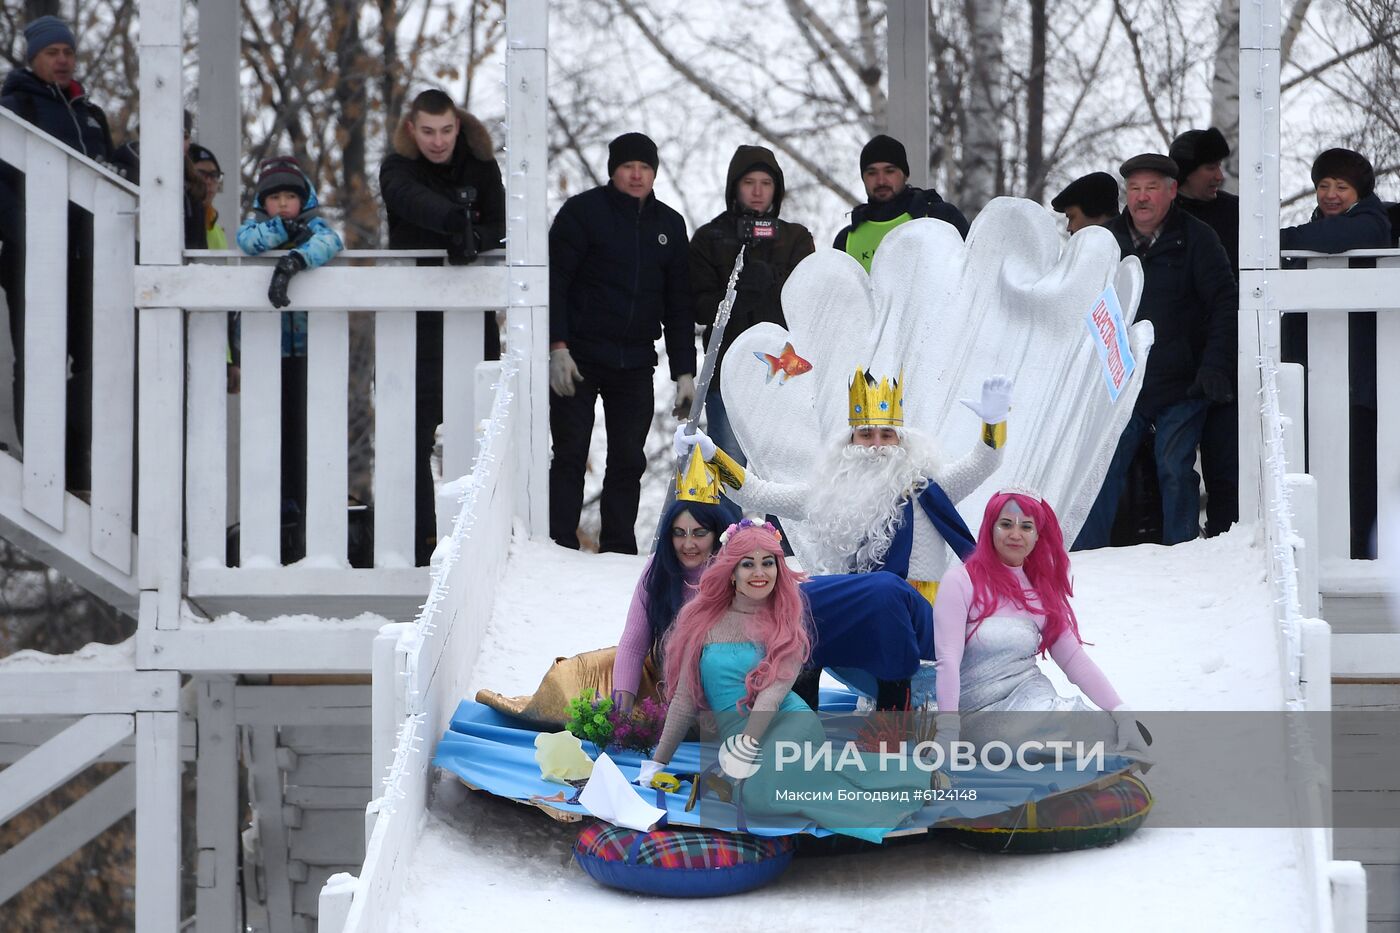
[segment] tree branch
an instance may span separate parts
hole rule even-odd
[[[1281,93],[1287,92],[1301,83],[1314,78],[1358,55],[1374,49],[1400,35],[1400,26],[1374,38],[1371,41],[1345,52],[1340,53],[1312,68],[1288,80],[1281,85]]]
[[[568,121],[565,115],[555,102],[553,96],[547,98],[549,108],[559,126],[564,134],[568,147],[577,157],[580,164],[593,186],[600,186],[603,182],[594,171]]]
[[[851,199],[851,193],[815,162],[752,112],[745,109],[741,104],[678,57],[649,26],[631,0],[616,0],[618,6],[632,22],[647,41],[679,75],[757,134],[766,139],[834,193],[843,198]]]
[[[1311,0],[1295,0],[1280,39],[1280,60],[1281,66],[1288,63],[1291,59],[1291,52],[1293,45],[1301,31]]]
[[[1170,142],[1171,136],[1156,106],[1154,95],[1149,86],[1144,59],[1142,53],[1138,36],[1122,5],[1121,0],[1113,0],[1115,14],[1124,28],[1132,50],[1137,74],[1147,107],[1155,125],[1161,136],[1165,145]]]

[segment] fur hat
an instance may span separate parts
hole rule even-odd
[[[640,161],[648,165],[655,171],[659,169],[659,157],[657,147],[654,141],[643,133],[633,132],[620,135],[609,143],[609,155],[607,169],[610,177],[620,165],[633,161]]]
[[[1196,129],[1186,131],[1174,139],[1169,150],[1169,156],[1178,166],[1181,178],[1184,179],[1202,165],[1222,161],[1230,155],[1231,149],[1222,132],[1214,127],[1202,130]]]
[[[1332,148],[1321,153],[1312,165],[1311,178],[1315,186],[1321,179],[1329,177],[1344,180],[1357,190],[1359,198],[1365,198],[1374,192],[1375,180],[1374,170],[1370,162],[1362,155],[1352,150],[1341,148]]]
[[[899,141],[888,135],[880,134],[871,139],[863,148],[860,155],[860,168],[862,172],[871,164],[879,162],[886,162],[894,165],[902,171],[906,177],[910,174],[910,170],[905,146]]]
[[[68,25],[56,16],[46,15],[34,20],[25,27],[24,32],[26,42],[25,59],[27,63],[32,61],[43,49],[58,43],[65,43],[76,49],[76,41],[73,33]]]
[[[1051,206],[1057,212],[1064,213],[1069,206],[1078,206],[1086,216],[1094,217],[1119,214],[1118,200],[1119,192],[1118,182],[1106,172],[1094,172],[1074,180],[1052,199]]]
[[[1154,171],[1174,180],[1179,178],[1179,167],[1170,157],[1156,153],[1143,153],[1126,160],[1120,167],[1120,174],[1125,180],[1136,171]]]
[[[277,156],[262,161],[259,165],[257,185],[257,196],[260,203],[265,201],[267,197],[277,192],[290,191],[297,194],[305,207],[310,195],[309,184],[296,159],[291,156]]]

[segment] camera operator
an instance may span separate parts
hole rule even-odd
[[[738,335],[756,323],[768,321],[786,327],[781,302],[781,290],[793,268],[815,249],[812,235],[804,226],[778,218],[784,191],[784,176],[772,151],[761,146],[739,146],[730,161],[727,177],[725,211],[698,229],[690,244],[691,283],[695,299],[696,323],[705,325],[704,338],[707,349],[712,336],[712,325],[741,246],[747,244],[744,267],[737,284],[735,303],[721,342],[721,357],[713,373],[706,399],[707,435],[742,464],[747,462],[729,424],[721,393],[723,355]]]
[[[505,193],[490,134],[481,122],[458,106],[441,90],[431,89],[418,94],[394,136],[394,151],[386,157],[380,168],[380,191],[387,211],[390,249],[447,249],[450,265],[473,263],[480,251],[501,248],[505,225]],[[417,314],[417,395],[415,439],[416,562],[426,564],[435,541],[434,497],[429,464],[436,428],[442,420],[443,325],[441,312],[424,312]],[[500,341],[495,312],[486,312],[484,359],[500,359]],[[439,260],[419,259],[418,265],[438,265]]]

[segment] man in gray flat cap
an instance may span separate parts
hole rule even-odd
[[[1164,154],[1144,153],[1125,161],[1120,169],[1126,188],[1126,209],[1106,226],[1118,240],[1123,255],[1137,255],[1143,264],[1145,283],[1136,319],[1153,321],[1155,338],[1133,415],[1125,428],[1098,497],[1075,544],[1076,549],[1106,547],[1133,455],[1151,432],[1162,498],[1163,543],[1171,545],[1199,536],[1200,480],[1193,467],[1209,403],[1230,401],[1234,396],[1238,291],[1233,267],[1219,238],[1209,226],[1176,207],[1178,165]]]

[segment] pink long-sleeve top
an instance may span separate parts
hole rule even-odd
[[[940,713],[959,711],[960,689],[960,670],[966,644],[973,624],[970,615],[974,587],[965,566],[959,563],[942,578],[934,606],[934,629],[936,664],[936,697]],[[1049,654],[1070,680],[1099,708],[1110,712],[1123,702],[1107,678],[1072,632],[1066,631],[1049,647]],[[1004,599],[990,616],[1030,619],[1042,632],[1047,621],[1046,615],[1025,611]],[[1033,589],[1023,568],[1012,568],[1020,585],[1027,590]]]
[[[635,587],[616,655],[613,674],[613,690],[634,694],[638,691],[644,660],[652,645],[652,635],[647,617],[648,601],[645,584],[655,556],[648,561]],[[704,566],[683,571],[683,577],[687,585],[683,590],[682,604],[689,601],[704,570]],[[663,540],[662,545],[670,544]]]

